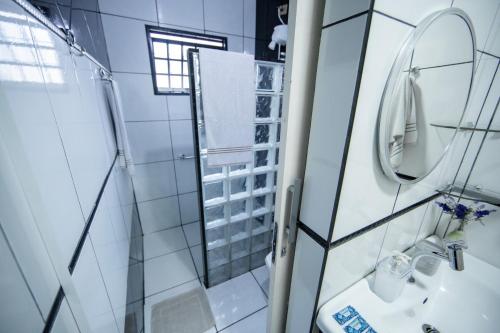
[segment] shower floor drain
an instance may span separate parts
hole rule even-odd
[[[422,331],[425,333],[440,333],[440,331],[434,327],[428,324],[423,324],[422,327]]]

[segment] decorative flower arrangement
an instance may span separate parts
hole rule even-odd
[[[463,231],[465,226],[466,225],[474,221],[477,221],[483,225],[482,218],[489,215],[497,210],[491,210],[485,209],[486,205],[482,203],[476,201],[468,206],[457,202],[456,199],[450,196],[444,196],[445,202],[440,202],[436,201],[436,203],[443,211],[446,214],[452,215],[452,218],[458,220],[460,224],[458,230],[459,231]]]

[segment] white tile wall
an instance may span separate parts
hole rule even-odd
[[[200,222],[196,220],[196,222],[185,224],[182,227],[189,247],[192,247],[200,244],[201,242]]]
[[[189,157],[194,156],[190,100],[189,96],[166,96],[154,95],[146,40],[145,25],[150,24],[164,27],[224,36],[228,38],[228,49],[232,51],[254,53],[255,43],[255,22],[256,0],[239,0],[235,1],[223,0],[192,0],[180,1],[168,0],[156,1],[156,9],[152,0],[140,5],[129,0],[118,5],[116,0],[100,0],[103,22],[113,76],[120,85],[124,111],[136,169],[134,182],[140,215],[145,234],[152,234],[146,238],[146,242],[156,240],[153,233],[180,225],[199,220],[194,159],[179,160],[180,154]],[[190,246],[200,241],[193,241],[192,226],[186,228]],[[190,249],[199,254],[192,256],[201,260],[200,246],[196,246]]]
[[[88,238],[83,247],[80,255],[78,264],[73,272],[72,279],[79,297],[83,311],[88,319],[90,326],[93,332],[118,332],[118,328],[114,318],[111,306],[106,290],[92,246]]]
[[[204,29],[203,0],[187,0],[183,1],[169,0],[158,1],[158,15],[160,23],[165,23],[182,27]]]
[[[113,78],[118,82],[122,99],[123,110],[125,119],[127,121],[141,121],[164,120],[168,120],[167,104],[164,96],[154,95],[153,90],[153,85],[151,76],[147,74],[113,73]]]
[[[78,332],[78,328],[66,299],[64,299],[61,305],[58,313],[53,325],[51,332],[58,333],[74,332]]]
[[[132,0],[99,0],[99,9],[102,13],[111,14],[136,18],[151,21],[157,21],[156,0],[144,0],[140,1]]]
[[[256,0],[243,0],[243,4],[244,8],[243,11],[244,13],[243,18],[243,22],[244,26],[243,35],[246,37],[250,37],[255,38],[256,32]]]
[[[147,163],[172,160],[172,145],[170,137],[170,127],[168,121],[148,121],[146,122],[129,122],[126,124],[126,128],[130,142],[130,147],[134,164]]]
[[[173,252],[178,251],[189,247],[185,239],[181,226],[161,231],[150,234],[144,236],[144,255],[146,260]]]
[[[192,192],[180,195],[179,194],[179,199],[181,219],[183,224],[190,223],[196,221],[200,219],[198,205],[199,207],[198,200],[198,192]]]
[[[329,251],[321,288],[320,298],[318,304],[319,307],[324,304],[327,300],[333,297],[369,273],[374,269],[387,225],[383,225]]]
[[[142,21],[126,18],[103,14],[101,14],[105,35],[110,63],[112,71],[138,73],[151,73],[145,27],[146,24],[155,24],[152,22]]]
[[[243,0],[205,0],[204,3],[205,27],[206,30],[219,32],[241,36],[243,36],[244,19],[243,17],[244,13],[243,8]]]
[[[166,162],[161,162],[148,164],[136,165],[135,170],[135,174],[133,177],[134,186],[138,202],[141,202],[164,197],[168,197],[177,194],[177,187],[175,181],[174,163],[171,160]]]
[[[2,294],[2,301],[10,305],[3,308],[0,314],[0,320],[2,323],[2,330],[9,332],[21,331],[32,332],[39,332],[43,330],[44,324],[43,319],[40,314],[27,286],[24,281],[20,271],[19,271],[14,258],[9,250],[6,240],[1,232],[0,235],[0,267],[3,275],[0,281],[0,291]]]
[[[300,219],[323,238],[327,238],[336,193],[348,123],[351,110],[359,60],[365,27],[366,14],[347,22],[323,30],[322,34],[315,93],[308,152],[302,199]],[[337,45],[344,45],[339,49]]]
[[[195,163],[194,159],[186,159],[184,160],[175,160],[175,168],[177,183],[178,193],[180,194],[197,191],[196,174]]]
[[[310,330],[311,320],[315,312],[314,305],[316,298],[316,293],[319,287],[319,283],[324,254],[326,255],[323,248],[306,234],[299,229],[297,237],[292,277],[290,291],[289,304],[286,327],[287,332],[296,333],[308,332]]]
[[[181,218],[179,212],[177,196],[172,196],[170,197],[157,199],[138,203],[139,213],[140,213],[142,226],[144,233],[147,234],[181,225]]]
[[[404,0],[395,2],[390,0],[377,0],[375,2],[374,9],[414,25],[417,25],[420,21],[433,12],[451,7],[452,1],[450,0],[422,0],[418,1],[412,0]]]
[[[323,26],[333,23],[364,11],[369,10],[370,0],[356,0],[352,1],[332,0],[326,0],[325,5],[323,21]]]
[[[177,159],[183,155],[186,157],[193,157],[194,153],[193,132],[191,120],[179,120],[177,121],[171,121],[170,124],[172,138],[172,142],[174,158]]]
[[[168,111],[171,120],[184,120],[192,118],[190,96],[181,96],[169,95],[168,97],[167,95]]]

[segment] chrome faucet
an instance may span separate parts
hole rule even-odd
[[[449,262],[450,268],[455,271],[460,271],[464,270],[463,250],[468,248],[463,240],[453,241],[445,239],[443,240],[444,248],[442,248],[434,243],[435,250],[420,250],[416,252],[411,261],[411,270],[414,271],[416,265],[419,259],[426,256],[437,258]]]

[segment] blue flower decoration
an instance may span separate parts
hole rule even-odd
[[[451,212],[452,210],[446,203],[438,202],[436,202],[439,207],[442,208],[443,211],[447,212]]]
[[[455,214],[458,219],[464,219],[468,211],[468,207],[462,204],[457,204],[455,208]]]

